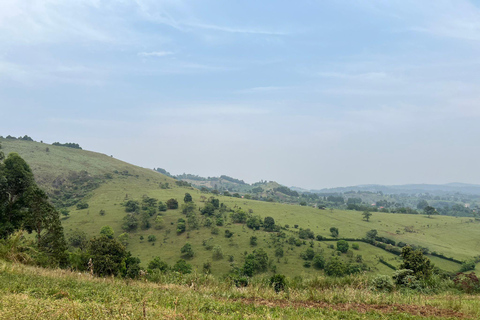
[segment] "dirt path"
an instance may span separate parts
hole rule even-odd
[[[407,313],[412,315],[428,317],[440,317],[462,319],[467,319],[472,317],[463,313],[447,309],[439,308],[432,306],[406,305],[400,304],[393,304],[389,305],[385,304],[374,304],[352,303],[340,303],[336,304],[324,302],[304,301],[271,300],[248,298],[244,298],[240,299],[233,299],[236,301],[263,306],[286,308],[284,307],[305,308],[318,308],[335,310],[340,311],[355,311],[361,313],[365,313],[369,311],[376,311],[382,313]]]

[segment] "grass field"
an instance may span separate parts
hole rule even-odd
[[[186,276],[172,275],[161,279],[156,283],[108,278],[94,278],[87,274],[75,273],[63,270],[51,270],[24,266],[0,261],[0,291],[2,295],[0,302],[0,319],[201,319],[275,319],[279,318],[292,319],[343,319],[347,320],[366,319],[478,319],[480,315],[480,301],[479,296],[459,295],[454,292],[427,295],[416,293],[395,291],[390,293],[373,291],[369,284],[368,278],[359,276],[341,279],[316,277],[303,279],[301,283],[296,283],[290,279],[288,290],[277,293],[262,279],[244,288],[237,288],[228,282],[218,281],[214,277],[194,274]]]
[[[121,221],[126,212],[122,204],[126,199],[140,200],[145,195],[164,201],[174,197],[181,203],[186,192],[190,192],[196,205],[202,207],[200,190],[176,186],[174,180],[152,170],[137,167],[102,154],[32,142],[1,139],[5,153],[18,152],[31,166],[40,185],[48,189],[53,180],[73,172],[85,170],[92,175],[101,175],[128,170],[129,175],[113,174],[112,179],[107,179],[86,198],[89,208],[80,210],[70,207],[70,217],[62,221],[67,237],[75,229],[83,230],[90,236],[98,235],[102,226],[109,225],[114,229],[116,237],[122,232]],[[290,227],[285,231],[288,236],[297,236],[295,225],[301,228],[310,228],[315,234],[330,238],[329,227],[337,227],[342,238],[362,238],[370,229],[376,229],[381,236],[425,247],[429,249],[460,260],[468,259],[480,253],[480,225],[471,219],[440,216],[429,218],[425,216],[383,213],[374,213],[369,222],[362,220],[361,212],[333,210],[323,210],[295,205],[257,201],[223,196],[218,196],[221,202],[231,208],[250,209],[256,215],[273,217],[278,225]],[[159,230],[151,229],[132,232],[127,249],[140,258],[144,266],[155,256],[159,256],[171,265],[180,258],[180,249],[187,241],[192,244],[196,256],[188,261],[200,271],[204,262],[211,261],[214,275],[225,274],[230,268],[229,256],[233,256],[233,264],[242,265],[245,251],[250,252],[257,248],[264,248],[277,268],[277,272],[293,276],[314,275],[320,272],[312,268],[305,268],[299,254],[308,247],[308,242],[300,247],[284,244],[285,257],[275,258],[272,234],[264,231],[254,231],[241,224],[231,224],[229,220],[221,227],[218,235],[213,235],[209,228],[202,227],[198,230],[190,230],[178,236],[175,231],[177,219],[184,216],[178,208],[164,212],[165,229]],[[368,265],[371,273],[391,274],[392,270],[377,261],[379,256],[397,267],[400,263],[398,257],[381,249],[361,242],[359,250],[352,250],[355,255],[360,254]],[[202,245],[204,240],[222,247],[224,259],[214,260],[211,252]],[[459,269],[459,265],[444,259],[432,257],[432,261],[442,269],[453,272]],[[335,252],[327,246],[336,243],[314,241],[314,250],[323,250],[327,257]],[[258,244],[255,248],[249,245],[249,238],[254,235],[258,238]],[[235,234],[229,240],[223,236],[226,228]],[[171,189],[160,189],[159,184],[167,182],[171,185]],[[147,241],[148,235],[155,235],[157,239],[153,244]],[[100,210],[106,211],[103,216],[99,214]]]

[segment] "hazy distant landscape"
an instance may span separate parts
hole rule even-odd
[[[410,1],[302,1],[138,0],[102,1],[2,0],[0,10],[0,319],[330,319],[347,320],[480,319],[480,173],[478,169],[480,126],[480,4],[478,0]]]

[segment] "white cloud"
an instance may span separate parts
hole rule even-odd
[[[215,25],[214,24],[194,23],[186,23],[187,26],[195,27],[196,28],[205,29],[224,32],[231,33],[253,34],[262,35],[277,35],[281,36],[288,35],[288,32],[280,31],[275,31],[258,28],[231,27]]]
[[[142,52],[138,53],[138,56],[145,57],[162,57],[172,55],[175,53],[168,51],[155,51],[153,52]]]

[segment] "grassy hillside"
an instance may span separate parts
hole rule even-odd
[[[430,294],[402,292],[377,292],[370,287],[368,278],[359,276],[340,279],[318,277],[300,280],[289,279],[287,291],[277,293],[262,280],[243,288],[237,288],[228,281],[219,281],[209,276],[194,274],[181,277],[162,277],[153,282],[123,280],[111,278],[94,278],[87,274],[75,273],[63,270],[51,270],[6,263],[0,260],[0,291],[2,295],[0,302],[0,319],[7,319],[210,319],[275,319],[279,318],[292,319],[343,319],[348,320],[371,319],[394,319],[398,320],[431,319],[478,319],[480,315],[480,301],[477,296],[467,295],[458,296],[455,292],[445,292],[441,294]]]
[[[218,227],[218,234],[212,234],[212,228],[202,227],[177,235],[177,219],[185,217],[180,208],[156,214],[149,219],[152,224],[158,214],[162,215],[165,225],[160,231],[152,227],[146,230],[139,229],[129,233],[128,249],[146,265],[153,257],[159,256],[171,265],[181,257],[180,250],[185,243],[190,242],[196,255],[188,261],[201,272],[204,262],[212,262],[212,274],[219,275],[226,273],[232,265],[242,265],[245,253],[260,248],[265,249],[277,272],[290,275],[313,275],[322,272],[310,267],[305,267],[300,254],[310,247],[310,239],[298,246],[286,243],[289,237],[298,238],[298,229],[309,228],[316,234],[331,239],[329,227],[338,227],[340,238],[362,238],[371,229],[377,229],[379,236],[421,246],[459,260],[466,260],[480,253],[480,225],[472,219],[437,216],[430,218],[425,216],[383,213],[374,213],[369,222],[362,220],[362,213],[354,211],[322,210],[303,206],[250,200],[224,196],[215,196],[227,207],[234,210],[239,208],[263,218],[269,216],[273,217],[276,224],[282,226],[286,237],[281,239],[274,233],[249,229],[243,224],[232,224],[227,212],[225,225]],[[83,230],[90,236],[98,235],[103,226],[112,226],[116,237],[122,233],[122,219],[127,214],[122,204],[127,200],[141,200],[144,195],[164,202],[173,197],[181,204],[186,192],[190,193],[196,206],[200,208],[204,206],[204,197],[209,198],[212,194],[205,194],[194,188],[177,186],[175,180],[152,170],[138,167],[98,153],[25,141],[1,139],[5,154],[16,151],[29,163],[34,172],[37,182],[64,203],[73,203],[63,199],[67,192],[90,206],[85,209],[77,209],[75,205],[69,206],[70,216],[62,221],[67,237],[76,230]],[[379,262],[379,258],[394,266],[400,265],[400,259],[395,255],[380,248],[361,242],[359,248],[341,256],[345,261],[361,255],[372,273],[390,274],[393,270]],[[328,246],[336,244],[328,241],[313,241],[313,250],[322,252],[328,258],[339,253]],[[433,261],[445,271],[457,271],[460,264],[432,256]],[[79,174],[85,171],[88,177],[96,178],[96,183],[88,187],[76,184]],[[217,260],[213,259],[212,251],[207,249],[217,245],[221,246],[224,258]],[[275,257],[275,249],[279,246],[283,247],[284,257]],[[251,236],[257,237],[257,246],[250,246]],[[225,229],[233,233],[231,238],[225,238]],[[151,242],[147,241],[149,235],[154,235],[157,241]],[[206,218],[198,214],[201,226]],[[66,180],[59,188],[57,181]],[[100,215],[102,209],[106,214]]]

